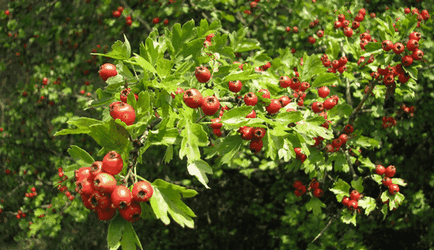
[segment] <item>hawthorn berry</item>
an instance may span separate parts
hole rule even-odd
[[[229,84],[229,90],[235,93],[239,92],[242,88],[242,82],[239,80],[235,81],[236,82],[232,81],[229,81],[228,86]]]
[[[204,98],[202,103],[201,108],[204,113],[205,114],[210,116],[215,114],[218,110],[220,107],[220,103],[218,99],[218,98],[213,95],[214,96],[208,96]]]
[[[389,193],[393,195],[397,194],[399,191],[399,186],[396,184],[391,184],[390,186],[389,184],[388,190],[389,188]]]
[[[310,184],[310,188],[315,190],[315,189],[319,188],[319,182],[315,179],[314,178]]]
[[[386,176],[384,178],[383,176],[382,183],[382,184],[386,186],[390,186],[392,183],[392,179]]]
[[[116,175],[118,174],[122,171],[123,165],[123,160],[120,154],[115,151],[111,151],[107,153],[103,159],[102,168],[103,171],[112,175]]]
[[[123,89],[120,94],[120,98],[123,103],[127,103],[127,96],[130,94],[131,90],[130,88],[125,88],[127,89]],[[138,96],[135,92],[134,94],[136,101],[138,100]]]
[[[394,44],[394,45],[392,49],[393,49],[393,50],[396,54],[400,54],[404,51],[405,47],[402,43],[398,43]]]
[[[128,207],[127,205],[124,209],[120,209],[119,211],[122,217],[126,220],[130,222],[134,222],[139,220],[140,219],[141,211],[141,205],[135,202],[132,202]]]
[[[95,176],[94,181],[94,189],[105,194],[111,194],[115,188],[116,186],[116,179],[111,174],[102,172]]]
[[[350,200],[353,200],[358,201],[360,198],[360,194],[357,190],[353,190],[350,194]]]
[[[319,96],[323,98],[327,97],[330,93],[330,89],[326,86],[321,86],[323,87],[319,88],[318,93]]]
[[[267,129],[258,127],[253,130],[253,134],[256,139],[261,139],[265,136],[266,132],[266,130]]]
[[[407,43],[407,48],[409,51],[413,51],[419,47],[419,43],[418,40],[414,39],[410,39]]]
[[[256,118],[256,113],[254,109],[252,109],[252,111],[245,117],[248,118]]]
[[[116,68],[116,66],[110,63],[106,63],[102,65],[99,71],[99,74],[101,78],[105,81],[107,81],[108,78],[115,76],[118,74]]]
[[[337,104],[334,98],[331,97],[327,99],[323,102],[323,105],[324,109],[329,110],[331,109]]]
[[[261,150],[263,146],[263,142],[262,139],[255,139],[251,140],[251,141],[249,146],[251,151],[256,154],[257,153]]]
[[[120,185],[118,186],[117,186],[111,194],[111,199],[112,203],[115,208],[124,209],[128,206],[129,206],[132,201],[132,195],[130,191],[126,186]]]
[[[114,120],[118,119],[125,123],[128,126],[133,124],[135,120],[136,117],[135,112],[132,106],[126,103],[120,102],[113,102],[110,106],[110,114]]]
[[[386,170],[384,166],[380,165],[376,165],[376,169],[375,170],[376,174],[381,175],[385,174]]]
[[[388,166],[385,170],[385,175],[390,178],[392,178],[396,173],[396,167],[392,165]]]
[[[314,102],[312,105],[312,111],[316,113],[322,112],[324,110],[324,106],[323,103],[319,102]]]
[[[279,101],[281,105],[281,107],[285,107],[287,105],[291,102],[291,99],[287,96],[286,95],[281,97],[280,96]]]
[[[132,199],[137,202],[147,202],[151,198],[153,194],[153,190],[152,186],[149,182],[145,181],[139,181],[134,184],[132,191]]]
[[[184,93],[183,98],[184,102],[188,107],[193,108],[197,108],[201,106],[203,101],[203,98],[200,92],[196,89],[189,89]]]
[[[221,118],[213,118],[215,119],[211,119],[212,125],[211,123],[211,128],[216,129],[220,129],[222,127]]]
[[[313,195],[318,198],[322,197],[323,193],[323,190],[319,188],[315,189],[314,188]]]
[[[402,60],[402,64],[407,67],[408,66],[410,66],[413,62],[413,57],[409,55],[405,55],[407,56],[404,56]]]
[[[268,114],[277,114],[275,113],[279,112],[280,108],[281,108],[281,104],[279,100],[277,99],[272,99],[270,104],[266,107],[266,112],[267,110]]]
[[[270,93],[268,89],[261,89],[257,92],[262,92],[263,93],[262,97],[265,98],[271,99],[270,98]]]
[[[349,197],[345,196],[344,197],[341,202],[344,206],[348,206],[349,200],[350,200]]]
[[[198,66],[200,67],[196,67],[195,74],[197,80],[201,83],[205,83],[209,81],[211,77],[211,74],[207,67],[203,66]]]
[[[419,41],[421,38],[422,37],[420,32],[415,32],[417,31],[413,32],[409,35],[409,39],[411,40],[413,39]]]
[[[357,209],[358,207],[358,202],[355,200],[349,200],[348,205],[349,209],[352,211]]]
[[[420,60],[422,59],[424,55],[423,51],[422,51],[419,49],[415,49],[412,54],[413,55],[411,55],[414,60]]]
[[[287,76],[280,76],[279,81],[279,83],[280,87],[285,88],[290,87],[290,86],[292,82],[291,78],[290,78]]]

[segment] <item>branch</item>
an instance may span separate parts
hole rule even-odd
[[[351,174],[352,174],[353,180],[357,180],[358,178],[357,174],[356,174],[351,162],[350,156],[348,152],[348,150],[345,150],[341,149],[343,150],[347,160],[347,162],[349,166]]]
[[[148,33],[151,32],[152,29],[151,28],[140,16],[136,16],[133,18],[136,18],[139,22],[143,24],[145,28],[148,32]],[[128,5],[124,0],[120,0],[120,1],[122,4],[123,5],[127,8],[129,9],[133,9],[132,8],[128,6]]]
[[[328,223],[321,231],[312,241],[311,243],[315,242],[318,238],[322,236],[323,234],[328,228],[337,217],[343,209],[340,210],[336,213],[338,214],[336,214],[332,217],[330,219]]]

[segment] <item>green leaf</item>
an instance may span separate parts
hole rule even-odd
[[[365,45],[365,50],[363,55],[362,56],[368,57],[372,54],[377,54],[383,51],[382,46],[380,42],[369,42],[369,43]]]
[[[407,186],[407,182],[406,184],[403,179],[397,178],[392,178],[392,183],[395,184],[399,185],[400,186]]]
[[[303,116],[301,112],[299,111],[294,111],[292,112],[279,112],[275,118],[275,121],[280,123],[283,124],[288,125],[288,124],[297,122],[303,120]]]
[[[208,163],[200,159],[197,160],[191,161],[190,161],[187,167],[189,174],[195,176],[207,189],[211,188],[206,184],[208,183],[208,179],[206,175],[207,174],[213,174],[212,168],[210,167]]]
[[[315,55],[309,56],[305,53],[303,57],[303,65],[299,73],[301,82],[305,82],[305,81],[309,82],[312,77],[322,72],[323,72],[324,67],[322,65],[320,60],[318,56]]]
[[[391,35],[393,36],[395,32],[394,28],[393,30],[393,34],[392,31],[390,31],[388,24],[380,18],[375,18],[374,20],[383,27],[386,31],[387,32]]]
[[[337,58],[338,54],[340,50],[340,47],[337,41],[333,40],[329,40],[328,42],[328,46],[326,52],[326,54],[331,56],[331,58]]]
[[[237,80],[243,81],[247,80],[256,79],[261,77],[260,75],[252,71],[248,71],[247,70],[243,71],[234,71],[232,72],[224,78],[223,82],[227,82]]]
[[[312,85],[313,88],[317,88],[318,87],[327,85],[331,85],[337,81],[338,77],[336,74],[332,73],[323,73],[319,75],[318,76],[314,81]]]
[[[357,213],[354,212],[349,210],[348,208],[345,208],[341,215],[341,220],[343,223],[350,224],[350,223],[356,226],[356,219]]]
[[[89,155],[90,154],[86,151],[77,146],[73,145],[68,149],[68,154],[73,158],[75,162],[81,166],[87,166],[85,167],[92,165],[94,161],[93,157]]]
[[[180,135],[181,135],[182,139],[179,153],[180,160],[187,156],[188,160],[196,160],[200,159],[200,155],[199,146],[203,147],[208,145],[208,137],[202,126],[195,123],[191,123],[189,120]]]
[[[359,157],[358,159],[361,163],[364,166],[362,167],[367,167],[372,170],[376,169],[375,168],[375,164],[373,164],[369,158],[367,158]]]
[[[363,178],[361,178],[359,177],[357,181],[353,180],[351,182],[351,186],[355,189],[360,193],[363,193],[364,189],[363,184]]]
[[[344,196],[349,196],[350,185],[346,182],[341,179],[338,179],[334,184],[333,188],[329,189],[336,195],[336,198],[338,202],[342,202]]]
[[[144,69],[156,74],[161,78],[158,74],[157,70],[146,60],[142,57],[134,53],[135,57],[130,58],[130,60],[126,62],[138,65]]]
[[[135,250],[137,249],[136,246],[137,245],[143,250],[143,248],[133,227],[132,224],[125,221],[124,226],[124,231],[123,233],[121,242],[122,250]]]
[[[354,146],[359,146],[364,148],[375,147],[379,147],[379,142],[376,140],[372,138],[367,137],[360,135],[353,139],[352,138],[352,143],[356,145]]]
[[[308,212],[309,211],[313,211],[314,216],[317,216],[321,214],[322,212],[321,208],[326,206],[321,200],[316,197],[312,197],[308,203],[305,206]]]
[[[176,23],[172,28],[172,43],[173,47],[175,50],[175,55],[179,54],[179,53],[184,45],[196,36],[197,32],[196,32],[194,20],[191,20],[187,22],[181,27],[180,23]]]
[[[170,224],[169,213],[172,219],[176,222],[182,227],[186,226],[190,228],[194,228],[194,222],[192,217],[197,217],[192,210],[186,205],[182,202],[181,197],[184,193],[189,197],[192,197],[198,193],[193,190],[189,190],[183,187],[166,182],[160,179],[156,179],[152,184],[154,191],[153,195],[150,200],[150,203],[155,214],[158,219],[159,219],[166,225]]]
[[[112,46],[112,51],[106,54],[98,53],[89,53],[92,55],[98,55],[115,59],[120,60],[126,60],[130,58],[131,52],[131,48],[129,42],[124,34],[125,42],[123,43],[120,41],[116,41]]]
[[[111,249],[118,249],[120,245],[120,241],[122,237],[122,233],[124,229],[124,225],[126,224],[124,219],[118,214],[111,220],[109,225],[107,237],[108,247]]]
[[[339,154],[335,156],[332,157],[336,159],[335,160],[334,167],[335,171],[342,171],[346,173],[350,172],[349,171],[349,166],[346,158],[343,154]],[[331,159],[333,158],[331,157],[330,157]]]
[[[376,209],[376,201],[372,197],[368,197],[366,196],[364,197],[358,201],[358,206],[363,208],[365,211],[365,215],[369,215],[370,213],[371,212]]]
[[[227,126],[228,129],[238,128],[242,126],[248,122],[250,118],[244,118],[252,111],[253,107],[251,106],[242,106],[240,107],[234,108],[225,112],[224,113],[221,119],[221,121],[223,125]]]
[[[158,57],[156,62],[157,66],[157,73],[163,78],[169,75],[173,66],[173,62],[169,60],[165,59],[163,54],[160,54]]]

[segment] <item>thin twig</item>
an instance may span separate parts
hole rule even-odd
[[[339,210],[337,214],[336,214],[332,217],[330,219],[328,223],[321,231],[312,241],[311,243],[315,242],[318,238],[322,236],[323,234],[328,228],[337,217],[340,213],[342,210],[343,209]]]
[[[349,153],[348,154],[348,150],[341,149],[344,151],[347,161],[348,164],[350,169],[351,175],[352,173],[353,180],[357,180],[359,178],[355,172],[355,171],[352,165]]]

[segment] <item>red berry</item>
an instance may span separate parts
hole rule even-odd
[[[94,186],[95,190],[99,191],[105,194],[111,194],[115,188],[116,186],[116,180],[113,176],[113,175],[106,173],[100,173],[94,177]]]
[[[117,10],[116,10],[112,12],[113,17],[117,18],[121,16],[121,13]]]
[[[132,197],[134,201],[139,202],[146,202],[151,198],[153,194],[153,190],[152,186],[149,182],[145,181],[139,181],[134,184],[132,191]]]
[[[342,201],[341,203],[345,206],[348,206],[349,200],[350,200],[349,197],[345,196]]]
[[[253,134],[256,139],[262,139],[265,135],[266,133],[266,129],[264,128],[257,127],[259,128],[255,128],[253,131]]]
[[[384,166],[380,165],[376,165],[376,169],[375,170],[376,174],[381,175],[385,174],[386,170]]]
[[[319,188],[319,182],[315,179],[314,178],[310,184],[310,188],[315,190],[315,189]]]
[[[392,184],[390,185],[389,186],[389,190],[390,194],[394,195],[398,193],[399,191],[399,186],[396,184]]]
[[[337,104],[335,100],[335,98],[334,100],[331,96],[330,98],[326,99],[323,104],[323,105],[326,110],[330,110],[331,109]]]
[[[119,119],[123,122],[125,122],[127,126],[132,125],[134,122],[136,117],[135,112],[132,106],[126,103],[120,102],[113,102],[110,106],[110,114],[114,120]]]
[[[323,193],[323,192],[324,191],[319,188],[318,188],[313,191],[313,195],[318,198],[322,197]]]
[[[208,96],[204,98],[201,106],[203,113],[210,116],[215,114],[218,110],[220,107],[220,103],[217,97],[213,96]]]
[[[297,189],[301,187],[302,186],[303,186],[302,182],[300,181],[296,181],[293,183],[293,187]]]
[[[112,203],[115,208],[124,209],[131,204],[132,200],[132,195],[130,191],[126,186],[120,185],[118,186],[117,186],[111,194],[111,199]]]
[[[127,89],[123,89],[120,94],[120,98],[122,102],[127,103],[127,96],[130,94],[131,90],[130,88],[125,88]],[[138,100],[138,96],[135,92],[134,94],[136,101]]]
[[[257,153],[261,150],[263,146],[263,142],[262,139],[253,139],[255,140],[251,140],[250,145],[250,150],[256,154]]]
[[[353,35],[353,31],[352,28],[348,27],[345,27],[344,30],[344,35],[348,37],[351,37]]]
[[[352,211],[358,208],[358,202],[355,200],[349,200],[348,205],[349,209]]]
[[[281,97],[280,96],[279,101],[281,105],[281,107],[285,107],[287,105],[291,102],[291,99],[287,96],[286,95]]]
[[[290,86],[292,82],[291,78],[290,78],[287,76],[281,76],[279,79],[279,85],[283,88],[285,88],[290,87]]]
[[[123,165],[123,160],[120,154],[115,151],[111,151],[107,153],[103,159],[102,168],[103,171],[112,175],[116,175],[118,174],[122,171]]]
[[[390,40],[384,40],[382,43],[382,49],[385,51],[391,51],[389,50],[393,49],[394,45],[393,44]]]
[[[229,81],[229,87],[230,91],[237,93],[238,92],[242,89],[242,82],[239,80],[235,81],[236,82],[232,81]]]
[[[390,178],[386,176],[386,178],[385,176],[382,180],[382,184],[386,186],[390,186],[392,183],[392,179],[390,179]]]
[[[251,106],[255,106],[257,104],[258,98],[253,92],[251,92],[247,93],[244,97],[244,101],[246,105]]]
[[[404,50],[405,48],[403,44],[401,43],[396,43],[395,45],[394,43],[393,50],[396,54],[401,54]]]
[[[270,104],[266,107],[266,109],[269,115],[270,114],[274,114],[278,113],[281,107],[280,101],[277,99],[272,99]]]
[[[211,119],[212,125],[211,123],[211,128],[216,129],[220,129],[222,127],[221,118],[213,118],[215,119]]]
[[[268,89],[261,89],[257,92],[262,92],[263,93],[262,97],[265,98],[271,99],[270,98],[270,93]]]
[[[190,89],[184,92],[183,99],[186,105],[191,108],[197,108],[201,106],[203,101],[203,98],[200,92],[196,89]]]
[[[102,65],[99,71],[99,74],[101,78],[105,81],[109,78],[117,75],[117,73],[116,66],[110,63],[106,63]]]
[[[385,173],[387,177],[392,178],[396,173],[396,167],[392,165],[388,166],[385,170]]]
[[[319,102],[314,102],[312,105],[312,111],[316,113],[322,112],[324,110],[324,106],[323,103]]]
[[[419,43],[418,40],[414,39],[410,39],[407,43],[407,48],[409,51],[413,51],[419,47]]]
[[[422,36],[421,36],[420,32],[415,32],[417,31],[413,32],[409,35],[409,39],[411,40],[413,39],[418,41],[420,40]]]
[[[136,203],[137,202],[132,202],[131,204],[124,209],[120,209],[119,211],[122,217],[126,220],[130,222],[134,222],[139,220],[140,218],[141,212],[141,208],[140,204]]]
[[[405,55],[407,56],[404,56],[402,60],[402,64],[407,67],[408,66],[410,66],[413,62],[413,57],[409,55]]]
[[[158,17],[154,18],[153,18],[152,22],[155,24],[158,24],[160,22],[160,18]]]
[[[350,194],[350,200],[353,200],[358,201],[360,198],[360,194],[357,190],[353,190]]]
[[[415,49],[412,54],[413,55],[411,55],[414,60],[420,60],[422,59],[424,55],[423,51],[422,51],[419,49]]]
[[[195,74],[196,77],[199,82],[204,83],[209,81],[211,77],[211,73],[210,72],[207,68],[208,67],[200,66],[198,67],[196,67]]]

